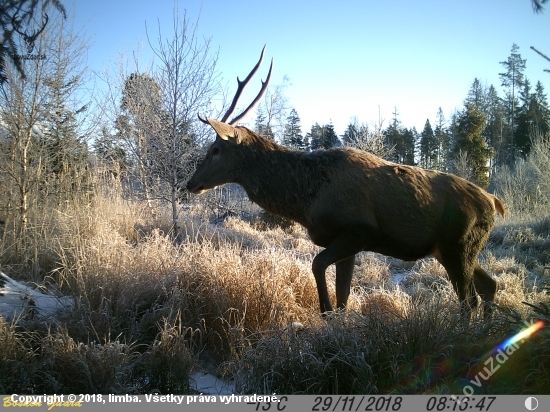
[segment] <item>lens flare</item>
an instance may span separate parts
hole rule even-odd
[[[499,349],[503,349],[518,342],[523,341],[528,338],[539,330],[544,326],[544,321],[540,320],[539,321],[531,325],[527,328],[521,331],[509,338],[505,340],[494,349],[493,352]]]

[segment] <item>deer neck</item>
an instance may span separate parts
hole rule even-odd
[[[304,187],[304,162],[305,158],[303,153],[287,149],[271,141],[258,141],[247,146],[242,161],[242,172],[236,181],[245,189],[250,200],[269,212],[304,224],[314,190],[312,187]]]

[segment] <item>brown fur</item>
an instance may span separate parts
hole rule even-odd
[[[243,127],[235,127],[214,120],[208,119],[218,136],[187,185],[189,191],[197,193],[225,183],[234,182],[242,185],[251,200],[269,212],[297,221],[306,228],[313,242],[326,248],[314,258],[312,268],[318,289],[321,312],[332,311],[325,279],[325,270],[330,264],[336,263],[336,286],[337,308],[345,308],[349,295],[355,254],[361,251],[372,251],[405,260],[414,260],[431,255],[437,258],[446,269],[464,310],[469,316],[472,306],[477,306],[476,290],[484,302],[493,302],[497,283],[479,266],[477,258],[488,237],[495,220],[495,210],[504,216],[504,205],[500,200],[472,183],[451,174],[391,163],[366,152],[350,148],[319,151],[309,153],[289,150]]]

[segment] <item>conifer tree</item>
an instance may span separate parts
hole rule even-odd
[[[487,88],[483,85],[479,79],[475,78],[469,90],[466,98],[466,102],[475,104],[483,113],[487,112],[488,103],[487,98]]]
[[[399,114],[396,107],[394,107],[393,116],[392,120],[388,128],[383,132],[386,137],[386,141],[387,147],[392,151],[387,159],[397,163],[402,163],[405,156],[406,149],[404,144],[403,127],[400,120],[398,118]]]
[[[526,66],[526,60],[521,58],[519,51],[519,47],[514,43],[511,49],[511,53],[507,60],[499,63],[504,67],[505,71],[499,74],[502,84],[506,89],[505,99],[508,118],[508,123],[510,126],[510,142],[507,155],[507,161],[510,162],[515,158],[516,148],[515,134],[517,110],[519,104],[518,99],[518,94],[522,87],[524,82],[524,73]]]
[[[488,148],[482,134],[485,127],[487,118],[475,104],[467,103],[465,108],[458,117],[456,128],[456,140],[453,153],[456,160],[465,154],[469,162],[470,174],[473,182],[484,188],[488,187],[489,181],[488,171],[489,172],[488,162],[491,152]]]
[[[257,115],[254,130],[260,135],[269,139],[274,140],[275,138],[273,131],[271,127],[268,123],[266,113],[260,105],[257,110]]]
[[[329,124],[321,126],[316,122],[312,127],[310,132],[305,136],[309,139],[311,148],[312,150],[323,149],[328,149],[335,146],[339,145],[340,141],[334,130],[333,125]]]
[[[435,168],[442,171],[446,171],[448,166],[448,159],[450,152],[450,135],[447,130],[445,126],[446,122],[441,106],[438,110],[436,117],[436,126],[434,132],[434,136],[438,146],[437,153],[437,159]]]
[[[301,130],[300,119],[295,109],[293,107],[287,119],[287,122],[285,126],[283,138],[283,144],[290,147],[303,150],[307,149],[304,144],[304,141]]]
[[[344,133],[341,137],[342,143],[346,146],[351,146],[354,144],[358,137],[360,133],[359,126],[356,121],[351,123],[349,123]]]
[[[435,137],[433,130],[429,121],[427,118],[423,131],[421,132],[420,147],[420,165],[425,168],[433,168],[437,167],[438,154],[439,150],[439,144]]]
[[[526,158],[531,149],[532,137],[536,135],[545,136],[549,129],[549,122],[548,109],[543,87],[540,81],[537,83],[535,93],[531,93],[530,83],[527,79],[524,83],[524,88],[520,96],[521,106],[518,111],[516,135],[517,148],[522,157]]]
[[[509,130],[505,107],[494,86],[492,84],[487,91],[487,101],[488,105],[487,112],[487,124],[484,130],[483,134],[488,146],[494,152],[494,158],[491,159],[491,173],[493,173],[495,168],[504,165],[507,151],[505,147],[509,147]]]

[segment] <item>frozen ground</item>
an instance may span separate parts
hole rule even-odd
[[[45,294],[21,282],[15,281],[0,271],[0,315],[7,319],[16,319],[25,317],[30,318],[38,317],[47,318],[52,316],[61,309],[69,308],[72,304],[72,299],[67,297],[59,297],[52,295]]]
[[[231,382],[226,382],[207,372],[198,371],[191,375],[192,384],[192,388],[199,393],[215,395],[229,395],[235,393],[235,385]]]

